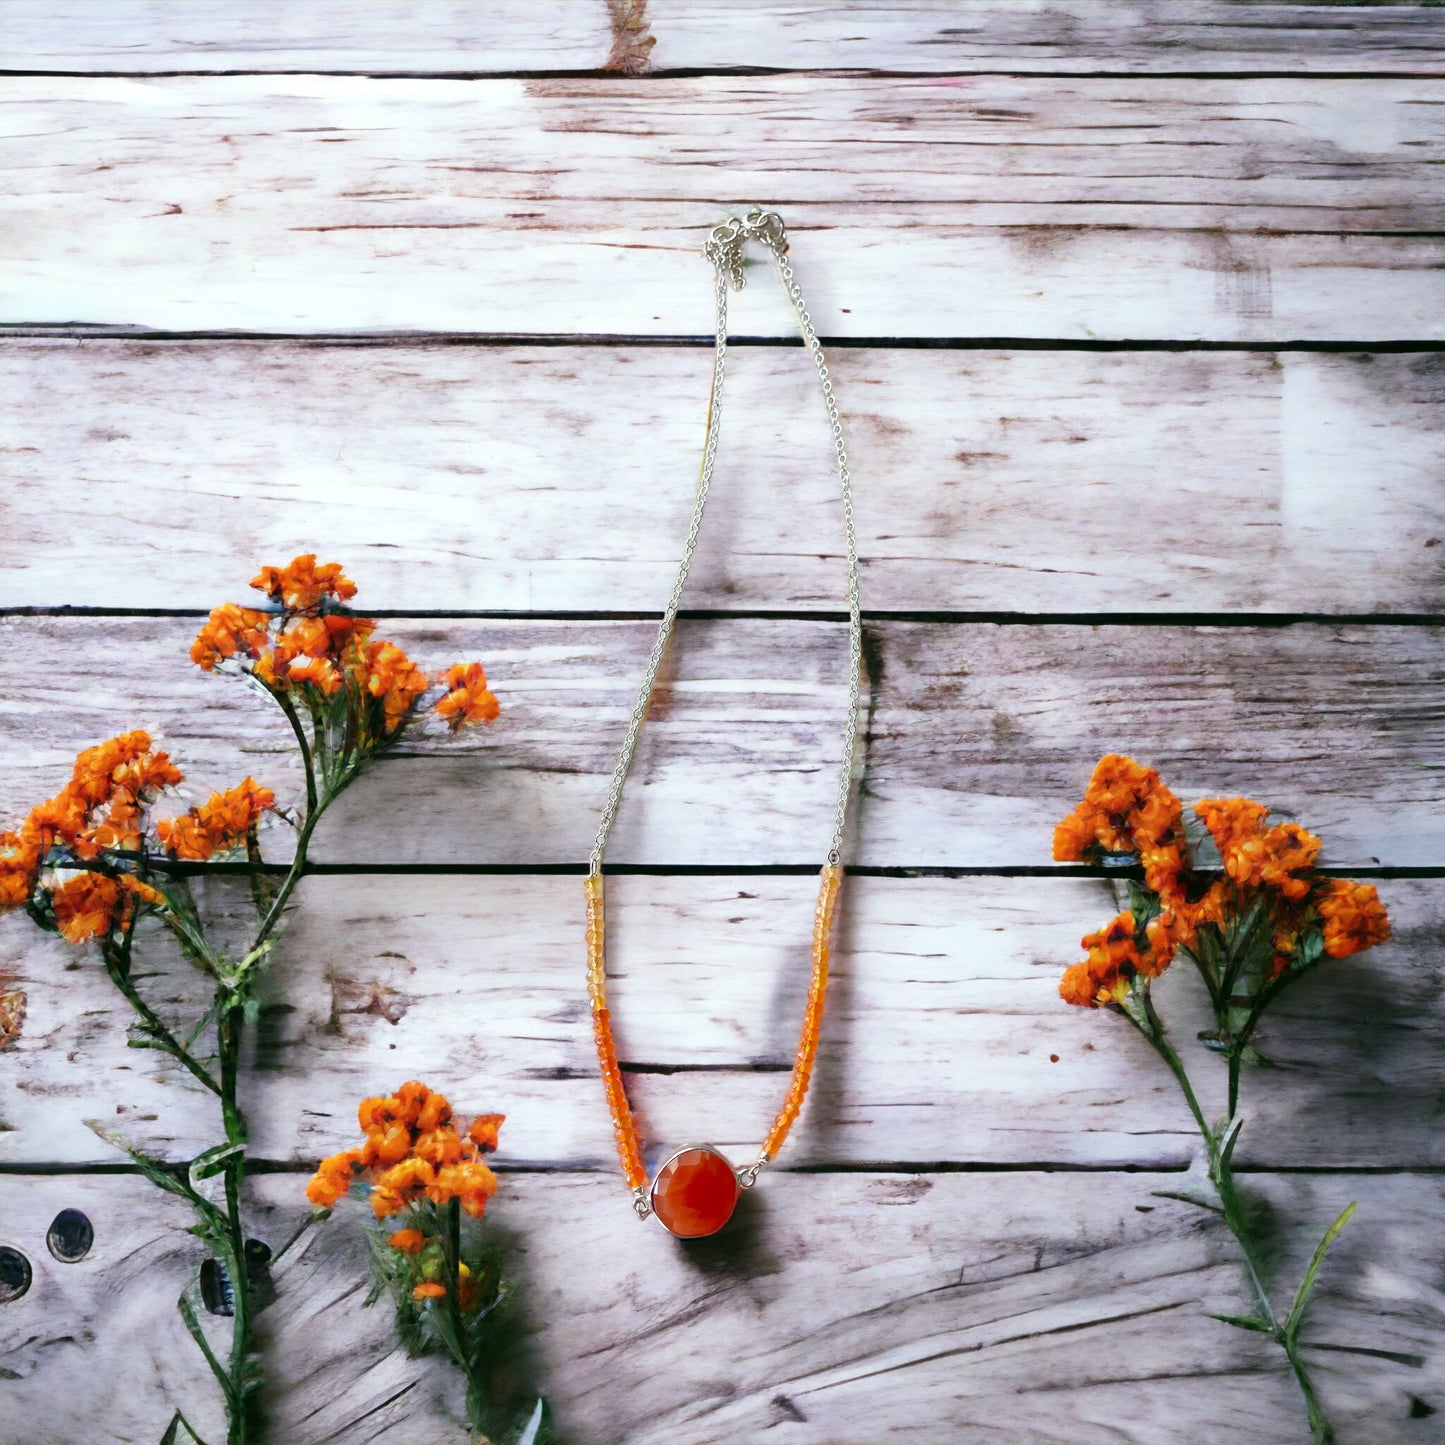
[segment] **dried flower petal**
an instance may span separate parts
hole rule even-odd
[[[342,574],[340,564],[330,563],[316,566],[316,553],[299,555],[284,567],[264,566],[250,584],[290,610],[304,611],[316,608],[326,597],[342,601],[355,596],[357,586]]]
[[[435,712],[447,721],[452,731],[457,732],[461,727],[493,722],[500,712],[497,698],[488,690],[486,674],[480,662],[454,664],[438,679],[448,690],[434,705]]]

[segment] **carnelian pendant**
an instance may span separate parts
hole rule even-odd
[[[721,1153],[709,1146],[689,1146],[672,1155],[657,1172],[651,1187],[650,1201],[653,1213],[672,1234],[681,1238],[698,1238],[711,1235],[721,1230],[732,1216],[740,1194],[740,1185],[735,1169]]]

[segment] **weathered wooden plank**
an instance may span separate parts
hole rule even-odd
[[[782,77],[651,80],[434,80],[292,77],[125,79],[15,77],[0,98],[15,229],[0,297],[3,322],[132,324],[173,329],[354,330],[408,328],[515,333],[707,333],[713,319],[698,245],[727,202],[784,201],[788,223],[807,239],[798,260],[818,329],[833,334],[1255,339],[1440,337],[1445,306],[1433,157],[1442,140],[1441,81],[1169,80]],[[771,284],[737,298],[740,333],[789,334],[790,320]]]
[[[1113,908],[1102,884],[1081,879],[850,879],[824,1045],[811,1102],[783,1160],[790,1166],[1004,1162],[1184,1166],[1199,1144],[1165,1067],[1119,1018],[1070,1009],[1057,997],[1058,976]],[[607,1168],[613,1146],[593,1057],[583,979],[578,877],[331,877],[310,878],[266,987],[265,1010],[246,1078],[254,1148],[260,1158],[312,1161],[353,1141],[353,1101],[412,1074],[509,1115],[508,1157],[526,1163]],[[801,1014],[814,880],[800,877],[618,878],[609,887],[612,990],[619,1044],[650,1147],[667,1151],[700,1136],[745,1157],[756,1149],[782,1098]],[[1445,1098],[1438,940],[1445,900],[1438,882],[1381,883],[1397,931],[1391,944],[1361,959],[1327,965],[1285,999],[1261,1046],[1280,1067],[1247,1077],[1240,1159],[1267,1165],[1445,1164],[1437,1123]],[[25,1035],[0,1060],[17,1091],[0,1109],[0,1158],[10,1163],[103,1162],[116,1157],[81,1122],[99,1116],[168,1158],[189,1158],[214,1141],[215,1102],[159,1056],[125,1049],[127,1014],[94,962],[15,917],[0,922],[0,960],[30,994]],[[1220,1061],[1191,1041],[1206,1021],[1199,982],[1181,967],[1160,982],[1160,1010],[1176,1030],[1212,1117],[1224,1107]],[[201,980],[167,950],[145,950],[160,971],[146,986],[179,1015],[201,1010]]]
[[[322,544],[347,562],[374,607],[651,611],[667,596],[691,498],[710,351],[644,347],[339,346],[299,342],[11,341],[0,347],[8,488],[0,499],[0,605],[212,606],[218,575],[247,579],[259,562]],[[991,352],[841,349],[829,357],[849,432],[867,607],[898,610],[1412,612],[1445,607],[1445,572],[1434,549],[1445,532],[1445,367],[1437,354]],[[718,478],[686,602],[694,607],[838,609],[842,582],[834,477],[812,372],[798,351],[763,348],[732,353]]]
[[[738,0],[663,0],[610,7],[567,0],[492,0],[483,19],[471,4],[372,0],[360,11],[322,0],[288,0],[287,5],[232,4],[220,9],[204,0],[109,0],[105,6],[78,0],[7,0],[6,68],[139,73],[158,70],[361,71],[374,74],[479,73],[532,69],[748,67],[925,71],[1004,69],[1020,73],[1282,70],[1297,73],[1435,71],[1445,39],[1439,16],[1428,5],[1355,6],[1233,3],[1205,0],[917,0],[907,5],[851,3],[805,4],[750,0],[741,24]]]
[[[1204,1427],[1242,1445],[1301,1440],[1301,1409],[1275,1347],[1203,1316],[1244,1307],[1244,1280],[1223,1225],[1187,1204],[1151,1196],[1177,1176],[944,1175],[771,1176],[722,1240],[685,1249],[635,1220],[599,1176],[506,1174],[488,1217],[510,1242],[535,1334],[518,1380],[547,1393],[566,1438],[601,1445],[760,1439],[851,1445],[879,1439],[981,1438],[995,1445],[1192,1445]],[[29,1296],[0,1308],[7,1400],[33,1445],[72,1445],[104,1417],[111,1440],[154,1441],[174,1401],[203,1402],[196,1423],[215,1438],[211,1386],[172,1306],[196,1248],[182,1211],[133,1178],[0,1178],[4,1241],[26,1249],[37,1275]],[[1302,1270],[1309,1239],[1351,1197],[1361,1208],[1331,1255],[1304,1333],[1307,1357],[1344,1445],[1414,1445],[1434,1437],[1425,1412],[1445,1406],[1445,1321],[1437,1240],[1445,1212],[1445,1190],[1437,1177],[1251,1177],[1247,1187],[1282,1223],[1281,1289]],[[457,1383],[439,1364],[410,1362],[393,1347],[386,1310],[360,1308],[358,1209],[311,1234],[274,1269],[277,1299],[260,1318],[270,1373],[270,1429],[294,1445],[335,1441],[448,1445],[459,1437]],[[84,1207],[98,1229],[93,1255],[72,1267],[44,1254],[43,1231],[62,1207]],[[298,1175],[255,1180],[259,1232],[277,1242],[305,1212]]]
[[[1445,629],[1423,626],[1305,624],[1279,628],[889,623],[867,628],[872,690],[864,733],[864,791],[850,861],[879,866],[989,866],[1045,862],[1055,821],[1075,803],[1099,755],[1126,750],[1158,767],[1185,798],[1249,793],[1321,834],[1331,864],[1432,865],[1445,859],[1440,786],[1445,717],[1438,685]],[[495,727],[455,737],[428,725],[337,804],[312,843],[314,860],[355,863],[575,863],[587,857],[619,743],[656,629],[652,622],[392,621],[385,629],[431,671],[464,657],[484,658],[505,712]],[[713,619],[683,623],[658,689],[608,855],[613,863],[818,864],[826,850],[840,753],[846,665],[846,626],[814,620]],[[201,674],[186,658],[196,619],[8,617],[0,637],[0,816],[12,818],[59,788],[78,749],[132,725],[151,728],[187,770],[195,799],[250,772],[287,798],[300,789],[289,732],[271,705],[235,680]],[[277,827],[267,845],[284,854],[287,838]]]

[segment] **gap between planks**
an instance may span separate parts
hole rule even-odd
[[[298,343],[317,348],[383,348],[393,346],[504,348],[511,347],[627,347],[713,349],[715,336],[700,334],[435,331],[403,329],[369,330],[202,329],[188,330],[85,323],[0,322],[0,346],[7,340],[46,339],[88,341]],[[1356,353],[1392,354],[1445,351],[1445,341],[1439,338],[1227,340],[1153,338],[1093,338],[1006,336],[819,335],[819,344],[828,349],[946,350],[961,351],[1023,350],[1098,353],[1182,353],[1205,352],[1254,354],[1280,352],[1333,354]],[[739,334],[729,330],[728,346],[750,348],[795,348],[803,345],[799,337]],[[1351,232],[1390,237],[1434,237],[1445,232],[1424,230]],[[1338,234],[1295,230],[1278,234]],[[1277,234],[1264,228],[1249,231],[1250,235]]]

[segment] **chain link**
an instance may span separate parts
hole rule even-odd
[[[820,342],[787,255],[789,242],[779,213],[754,208],[741,219],[735,217],[713,228],[704,246],[704,255],[715,267],[716,332],[713,377],[708,409],[706,439],[694,503],[676,579],[663,614],[610,783],[599,829],[589,859],[589,872],[600,874],[606,846],[661,664],[671,638],[679,606],[696,549],[717,452],[727,345],[727,292],[744,288],[743,253],[747,240],[757,240],[771,252],[806,346],[817,369],[837,460],[846,551],[849,628],[849,681],[842,764],[827,864],[840,863],[857,740],[862,668],[862,636],[856,531],[845,439],[829,372]]]

